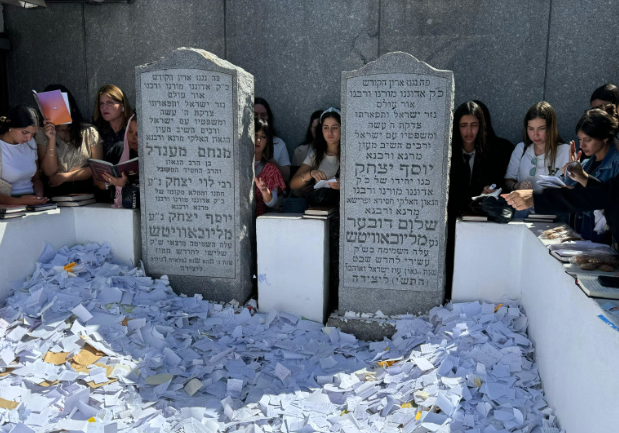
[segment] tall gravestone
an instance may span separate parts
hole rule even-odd
[[[136,67],[136,81],[140,158],[142,241],[143,260],[149,275],[167,274],[175,290],[186,294],[201,293],[208,299],[220,301],[235,299],[243,302],[251,295],[253,259],[252,248],[254,234],[252,181],[254,152],[253,137],[253,76],[203,49],[179,48],[169,56],[153,63]]]
[[[427,310],[442,303],[444,293],[447,204],[454,85],[453,72],[435,69],[405,52],[388,53],[358,70],[342,73],[342,109],[343,123],[341,156],[343,179],[341,200],[339,311],[373,312],[380,310],[386,314],[414,313]]]

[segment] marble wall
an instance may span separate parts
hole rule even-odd
[[[158,59],[183,46],[205,49],[243,68],[255,76],[255,95],[265,97],[272,105],[278,133],[292,149],[303,141],[310,114],[317,109],[339,104],[340,71],[354,70],[390,51],[405,51],[439,69],[449,69],[455,73],[455,106],[469,99],[481,99],[490,108],[497,133],[517,143],[522,137],[522,119],[528,107],[539,100],[548,100],[557,110],[561,134],[567,140],[575,138],[574,127],[595,88],[607,82],[619,83],[619,47],[616,43],[616,18],[619,14],[619,3],[602,0],[565,0],[559,4],[550,0],[414,0],[346,0],[338,2],[319,0],[231,0],[205,1],[134,0],[132,4],[116,3],[97,5],[90,4],[50,3],[48,8],[24,9],[8,6],[4,8],[5,30],[12,46],[9,58],[9,83],[11,103],[31,103],[30,89],[40,90],[49,83],[61,82],[72,89],[85,116],[91,115],[96,91],[102,84],[113,83],[124,89],[131,100],[135,100],[134,67]]]

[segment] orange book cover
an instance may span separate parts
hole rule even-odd
[[[42,113],[49,120],[56,125],[71,123],[72,121],[68,105],[60,90],[55,90],[53,91],[38,93],[33,90],[33,94]]]

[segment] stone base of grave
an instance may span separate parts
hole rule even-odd
[[[327,326],[340,328],[342,332],[354,335],[358,339],[366,341],[382,341],[385,337],[390,338],[395,334],[396,330],[395,326],[396,320],[388,317],[382,318],[372,317],[374,318],[360,317],[349,317],[345,316],[336,310],[328,319]]]

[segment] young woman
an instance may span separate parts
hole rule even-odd
[[[488,168],[484,160],[486,156],[486,132],[484,115],[481,109],[476,103],[470,101],[461,105],[455,110],[454,115],[452,138],[452,155],[450,177],[449,209],[454,215],[465,209],[470,201],[471,197],[481,194],[483,187],[494,183],[487,180]]]
[[[278,167],[286,183],[290,178],[290,160],[287,148],[285,142],[280,138],[276,136],[273,114],[267,101],[262,98],[255,98],[254,103],[254,114],[255,118],[259,118],[266,121],[269,125],[273,139],[273,156],[269,162],[270,162]]]
[[[125,130],[132,111],[129,101],[123,91],[115,85],[108,84],[101,87],[97,93],[93,117],[93,121],[99,132],[102,139],[103,148],[103,159],[113,164],[117,164],[122,154],[124,147],[124,140]]]
[[[13,205],[34,205],[46,203],[48,199],[44,197],[44,187],[39,175],[39,169],[37,155],[36,144],[33,137],[39,129],[40,120],[37,111],[32,108],[24,106],[11,107],[6,116],[0,117],[0,192],[0,204]]]
[[[124,149],[124,139],[127,125],[132,113],[132,109],[126,96],[122,90],[114,85],[109,84],[101,87],[97,93],[93,117],[93,121],[98,130],[102,140],[102,159],[113,164],[117,164],[120,160]],[[109,182],[103,182],[95,181],[94,183],[97,188],[96,195],[97,201],[102,202],[112,202],[115,197],[114,191]]]
[[[576,154],[574,141],[571,142],[570,157],[570,162],[579,161],[582,153],[587,157],[580,168],[577,164],[566,164],[562,169],[566,175],[566,185],[579,187],[584,186],[587,177],[593,176],[603,183],[619,175],[619,152],[617,148],[618,141],[616,137],[619,132],[619,119],[615,105],[607,104],[598,109],[590,109],[581,117],[575,129],[580,142],[580,151]],[[586,239],[596,242],[610,244],[611,240],[610,233],[605,231],[606,220],[600,212],[587,211],[577,213],[574,223],[574,228]]]
[[[132,194],[137,195],[138,193],[137,189],[131,189],[132,185],[139,185],[139,180],[138,176],[133,176],[129,177],[124,173],[118,178],[106,173],[102,175],[114,195],[112,207],[117,208],[125,207],[126,208],[134,208],[139,207],[139,195],[133,200],[127,200],[132,203],[126,203],[125,197],[132,197]],[[123,143],[123,152],[118,162],[124,162],[134,158],[138,157],[138,136],[137,117],[135,111],[129,119],[126,130]],[[130,193],[129,190],[134,191]]]
[[[338,177],[339,169],[341,126],[340,110],[332,107],[322,113],[319,119],[319,123],[313,151],[309,153],[290,183],[291,188],[298,191],[297,195],[304,196],[309,206],[335,206],[339,204],[339,197],[340,181]],[[323,180],[330,180],[335,178],[336,180],[328,183],[329,188],[313,189],[314,183]]]
[[[70,125],[55,125],[46,119],[43,128],[36,133],[35,138],[41,168],[46,177],[46,193],[49,197],[74,193],[87,193],[93,191],[92,172],[88,164],[89,158],[102,159],[101,139],[95,127],[85,122],[73,96],[67,88],[61,85],[50,85],[45,88],[45,92],[55,90],[67,93],[72,121]]]
[[[268,122],[258,117],[255,121],[255,172],[256,176],[254,179],[255,185],[256,207],[256,217],[263,215],[267,210],[267,208],[273,208],[277,204],[278,192],[283,192],[286,186],[279,169],[269,161],[273,158],[273,137]]]
[[[311,148],[316,136],[316,129],[319,123],[319,117],[323,110],[318,110],[312,113],[308,127],[304,144],[300,145],[295,149],[292,161],[292,167],[300,167],[307,156]]]
[[[603,105],[610,104],[619,105],[619,89],[615,85],[608,83],[602,86],[601,86],[595,90],[591,96],[590,100],[591,108],[599,108]]]
[[[549,103],[542,101],[529,108],[524,119],[523,142],[519,143],[512,153],[508,167],[504,177],[507,190],[528,189],[541,190],[537,183],[541,175],[561,175],[561,168],[569,161],[569,145],[565,144],[559,135],[555,111]]]

